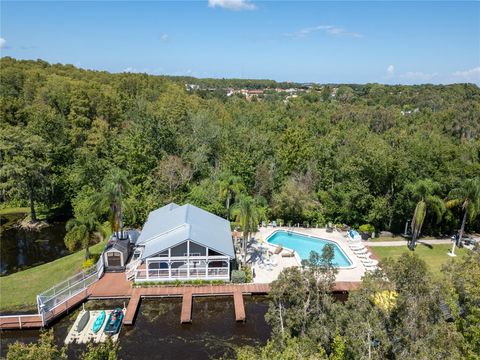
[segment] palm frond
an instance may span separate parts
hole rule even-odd
[[[432,209],[434,212],[436,216],[436,223],[438,224],[442,219],[442,217],[446,210],[446,207],[444,201],[437,196],[431,195],[430,195],[426,197],[426,203],[428,204],[428,208]]]
[[[452,199],[445,202],[445,204],[446,208],[450,209],[455,207],[462,203],[462,200],[458,199]]]

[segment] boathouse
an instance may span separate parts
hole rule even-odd
[[[131,229],[126,231],[122,231],[118,233],[113,234],[106,246],[102,255],[105,266],[105,271],[110,272],[124,271],[125,269],[133,248],[139,236],[139,232],[135,229]]]
[[[150,213],[137,241],[131,263],[134,268],[131,272],[135,281],[159,281],[201,279],[211,280],[216,279],[229,280],[231,262],[235,257],[235,253],[231,234],[230,223],[226,220],[211,213],[192,205],[188,204],[181,206],[171,203]]]

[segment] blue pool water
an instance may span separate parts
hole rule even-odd
[[[305,236],[297,233],[282,231],[280,230],[273,233],[267,240],[270,243],[276,245],[280,245],[286,248],[294,250],[297,252],[301,259],[308,259],[311,251],[315,251],[321,254],[323,247],[327,244],[333,245],[334,249],[334,264],[339,267],[348,267],[352,266],[352,262],[339,247],[336,243],[326,240],[314,237]]]

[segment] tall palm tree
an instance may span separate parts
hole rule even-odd
[[[243,233],[243,242],[242,246],[243,250],[243,259],[242,264],[244,268],[246,261],[246,251],[248,239],[249,239],[251,234],[257,230],[258,223],[265,218],[265,207],[260,205],[259,201],[247,195],[242,195],[238,197],[238,200],[233,207],[232,212],[241,228]]]
[[[418,199],[413,215],[411,224],[412,234],[411,240],[409,241],[408,246],[410,250],[414,250],[417,240],[420,235],[427,212],[427,209],[431,209],[435,214],[437,223],[440,221],[445,211],[445,205],[441,198],[435,194],[439,192],[441,188],[440,184],[429,179],[425,180],[419,180],[411,186],[411,191],[416,199]]]
[[[221,188],[221,196],[226,199],[225,207],[226,207],[228,219],[230,219],[230,208],[232,200],[243,191],[245,187],[240,177],[233,175],[227,175],[222,179],[220,184]]]
[[[126,195],[130,189],[131,185],[128,180],[128,173],[115,167],[107,174],[102,183],[101,191],[94,196],[93,202],[96,209],[100,212],[109,212],[109,220],[112,228],[112,232],[121,237],[123,229],[123,220],[124,210],[126,210],[133,215],[133,214],[126,199]]]
[[[459,241],[461,241],[463,236],[467,217],[472,220],[480,214],[480,178],[467,179],[463,182],[460,187],[452,189],[449,194],[449,201],[447,201],[447,207],[451,208],[456,206],[461,205],[464,213],[459,234]],[[455,241],[452,247],[451,255],[454,255],[455,245]]]
[[[80,246],[85,249],[85,259],[90,259],[90,253],[89,248],[95,238],[97,238],[99,234],[105,238],[106,232],[102,225],[99,222],[95,214],[91,212],[71,219],[67,222],[66,227],[67,232],[65,236],[65,245],[71,252]]]

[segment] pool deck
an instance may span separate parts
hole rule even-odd
[[[279,230],[292,231],[303,235],[312,236],[335,242],[349,258],[352,262],[352,268],[340,268],[336,277],[337,287],[340,290],[345,287],[345,292],[359,286],[362,278],[367,271],[359,259],[353,252],[348,245],[345,235],[337,231],[328,232],[323,228],[313,228],[261,227],[254,237],[258,243],[263,243],[273,252],[276,247],[268,244],[265,240],[274,232]],[[275,280],[284,268],[301,265],[297,257],[284,257],[279,254],[275,254],[271,255],[270,260],[277,265],[265,268],[256,260],[256,255],[253,249],[247,258],[255,272],[254,283],[270,283]],[[345,285],[354,283],[356,285]]]

